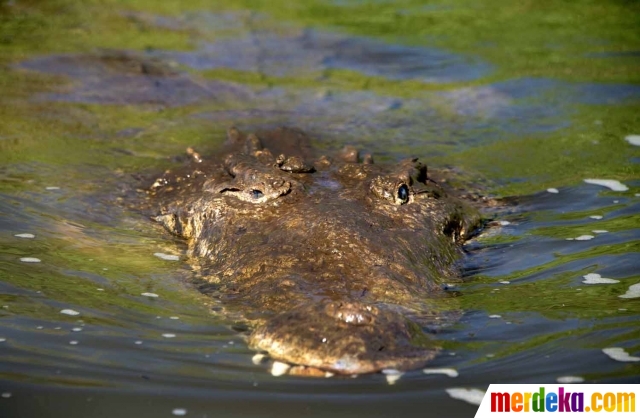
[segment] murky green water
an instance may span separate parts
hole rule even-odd
[[[445,389],[459,387],[485,390],[489,383],[550,383],[563,376],[578,376],[589,382],[640,382],[640,362],[617,362],[603,353],[603,347],[621,347],[634,357],[640,355],[640,295],[630,287],[640,283],[640,148],[632,143],[640,130],[640,12],[637,3],[620,1],[447,2],[333,0],[300,2],[268,1],[11,1],[0,4],[0,373],[0,416],[172,416],[175,408],[185,408],[188,416],[396,416],[473,416],[476,407],[450,397]],[[117,200],[136,185],[135,173],[152,173],[171,166],[188,145],[214,152],[231,122],[245,129],[283,124],[296,125],[314,134],[318,147],[334,149],[349,141],[375,153],[381,160],[419,154],[431,165],[455,167],[480,181],[497,196],[520,196],[512,212],[498,214],[503,224],[470,244],[460,302],[466,312],[459,324],[436,335],[446,349],[431,366],[457,369],[459,377],[409,372],[392,386],[379,374],[350,379],[311,379],[271,376],[268,363],[256,365],[237,328],[187,282],[191,274],[185,262],[160,260],[154,253],[183,255],[184,247]],[[587,179],[616,179],[629,189],[622,192],[583,182]],[[583,283],[605,278],[609,283]]]

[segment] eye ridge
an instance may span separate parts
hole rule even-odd
[[[257,199],[263,198],[264,194],[261,190],[257,189],[252,189],[250,192],[252,198]]]
[[[411,196],[415,193],[411,186],[411,179],[408,179],[400,177],[380,175],[374,178],[369,185],[369,190],[377,197],[396,205],[403,205],[411,202]]]

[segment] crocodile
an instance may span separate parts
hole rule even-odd
[[[167,171],[150,187],[148,199],[157,209],[151,218],[188,243],[188,255],[197,272],[203,293],[218,296],[231,311],[241,312],[251,325],[249,346],[297,369],[299,373],[365,374],[389,369],[404,370],[419,368],[431,360],[441,349],[431,334],[455,315],[443,308],[453,296],[445,287],[459,278],[463,242],[480,230],[483,220],[476,203],[447,186],[446,179],[414,157],[392,164],[376,164],[370,154],[363,155],[351,145],[331,156],[321,155],[311,146],[311,138],[300,129],[284,127],[247,134],[231,126],[221,153],[206,158],[189,148],[190,162],[180,169]]]

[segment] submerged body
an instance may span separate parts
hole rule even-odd
[[[167,173],[152,186],[151,196],[162,208],[154,219],[176,235],[188,240],[190,256],[205,283],[203,292],[219,295],[227,305],[255,323],[249,342],[252,347],[269,353],[276,360],[326,371],[348,374],[373,372],[388,368],[403,370],[420,367],[439,351],[424,330],[441,324],[446,313],[439,302],[447,298],[441,286],[460,276],[455,264],[461,252],[461,243],[480,227],[479,211],[432,180],[426,166],[414,158],[391,165],[373,164],[371,156],[360,157],[355,149],[347,147],[334,158],[315,155],[307,136],[297,129],[283,128],[248,136],[230,127],[224,156],[204,159],[192,152],[193,162],[181,172]]]

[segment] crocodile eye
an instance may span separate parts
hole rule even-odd
[[[409,199],[409,190],[407,185],[403,184],[398,188],[397,193],[397,197],[398,201],[402,204],[406,203]]]
[[[262,191],[255,189],[250,191],[250,194],[253,199],[259,199],[263,197],[264,195]]]

